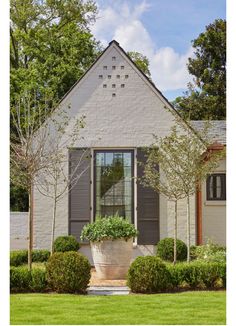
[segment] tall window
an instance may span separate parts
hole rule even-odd
[[[113,216],[117,214],[126,218],[131,222],[133,222],[133,194],[134,190],[133,169],[133,151],[115,150],[109,150],[105,151],[95,151],[94,178],[95,192],[94,190],[95,200],[95,215],[108,216]]]
[[[207,177],[207,183],[206,181],[207,191],[207,200],[226,200],[226,175],[222,173],[217,173],[219,174],[212,174]]]

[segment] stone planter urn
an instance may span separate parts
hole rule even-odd
[[[138,231],[136,230],[134,225],[124,218],[119,216],[102,217],[98,216],[95,221],[84,226],[81,235],[81,240],[89,240],[90,242],[93,259],[98,278],[103,279],[115,280],[116,279],[125,279],[127,273],[132,259],[133,243],[133,239],[138,235]]]
[[[111,280],[118,279],[125,279],[127,273],[131,262],[132,257],[133,245],[133,238],[127,240],[123,239],[105,240],[97,242],[90,242],[91,247],[92,255],[94,263],[98,278]]]

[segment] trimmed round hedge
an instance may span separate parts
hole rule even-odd
[[[147,256],[141,257],[141,256],[136,258],[129,268],[127,280],[132,292],[139,293],[156,293],[165,290],[169,287],[169,281],[170,277],[169,272],[165,264],[161,260],[161,259],[155,256]]]
[[[166,261],[173,261],[174,259],[174,239],[172,238],[165,238],[161,240],[160,240],[157,245],[157,256]],[[187,247],[185,243],[181,240],[177,239],[176,243],[177,253],[177,259],[178,261],[182,261],[186,259],[187,257]]]
[[[54,252],[60,252],[75,251],[77,252],[80,246],[78,242],[74,236],[70,235],[68,236],[60,236],[55,239],[54,244]]]
[[[58,292],[65,293],[85,293],[87,287],[91,276],[90,271],[91,267],[89,262],[87,258],[81,254],[73,251],[67,252],[59,252],[55,253],[50,257],[46,266],[46,274],[49,285],[52,289]]]

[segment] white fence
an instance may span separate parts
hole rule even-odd
[[[28,226],[28,212],[10,212],[10,246],[11,250],[24,249],[28,248],[27,247]]]

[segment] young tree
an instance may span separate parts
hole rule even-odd
[[[85,115],[80,119],[75,119],[71,122],[67,113],[63,111],[63,120],[60,116],[59,122],[54,119],[54,124],[56,127],[56,137],[50,137],[50,144],[52,160],[53,164],[48,165],[38,174],[36,182],[37,190],[43,195],[52,199],[53,203],[52,225],[51,232],[51,255],[54,251],[54,243],[57,208],[58,202],[63,198],[65,194],[72,190],[82,175],[86,172],[89,167],[90,153],[85,149],[78,162],[72,166],[68,174],[68,149],[72,147],[79,138],[79,134],[81,130],[85,125]],[[70,123],[70,128],[67,127]],[[88,164],[85,164],[87,160]]]
[[[37,102],[31,95],[27,94],[23,97],[18,99],[15,105],[11,107],[11,111],[12,123],[15,130],[11,134],[10,146],[11,180],[12,184],[26,190],[28,194],[29,209],[28,226],[28,267],[31,271],[32,263],[33,233],[33,189],[36,177],[39,172],[50,164],[50,152],[45,144],[49,134],[49,127],[48,123],[45,123],[45,118],[48,114],[45,106],[37,105]],[[36,132],[37,134],[37,138],[35,138]]]
[[[177,258],[177,250],[176,246],[177,236],[177,228],[178,206],[178,200],[184,198],[185,195],[181,187],[179,187],[179,180],[175,176],[173,170],[177,171],[176,163],[177,162],[173,161],[172,155],[173,149],[172,150],[173,142],[176,133],[175,129],[172,134],[169,138],[159,139],[155,135],[155,144],[146,150],[147,159],[144,166],[144,174],[142,179],[142,183],[146,186],[148,186],[158,193],[160,193],[167,197],[169,200],[174,201],[175,206],[174,221],[174,256],[173,263],[176,264]]]
[[[90,25],[95,21],[97,13],[97,8],[95,2],[91,0],[66,0],[64,1],[10,0],[10,78],[11,100],[13,107],[20,96],[24,97],[26,91],[31,92],[38,88],[37,101],[44,101],[45,92],[49,98],[60,99],[65,95],[76,81],[81,77],[94,61],[101,51],[100,43],[95,40],[89,29]],[[27,207],[27,191],[17,186],[11,185],[11,210],[14,207],[22,207],[21,201],[23,196],[24,202],[23,207]],[[18,134],[11,119],[11,132],[15,132],[15,138]]]
[[[226,117],[226,21],[221,19],[217,19],[213,23],[206,26],[206,30],[202,33],[192,42],[195,56],[194,58],[189,58],[188,67],[189,73],[194,76],[193,83],[188,84],[188,90],[183,96],[176,98],[173,104],[182,116],[186,118],[190,115],[192,120],[204,120],[208,119],[219,120],[224,120]]]
[[[157,139],[156,147],[161,149],[160,154],[153,157],[156,159],[154,160],[151,154],[149,164],[151,167],[159,164],[163,166],[166,174],[166,169],[165,164],[169,168],[169,172],[166,175],[170,189],[173,184],[173,189],[182,198],[186,198],[187,202],[187,246],[188,250],[187,257],[187,261],[190,262],[190,197],[195,194],[197,185],[206,179],[207,175],[211,173],[218,165],[220,160],[224,157],[225,153],[224,150],[217,152],[213,152],[208,155],[206,160],[204,153],[206,153],[211,143],[211,142],[208,138],[209,125],[207,124],[201,132],[192,131],[189,122],[183,121],[177,114],[175,117],[176,127],[173,127],[170,134],[162,139]],[[159,183],[159,192],[167,190],[161,185],[159,171],[156,175],[154,170],[153,170],[152,176],[148,178],[151,186]],[[164,158],[166,161],[163,165]]]
[[[56,203],[68,188],[68,184],[64,186],[66,175],[63,169],[66,165],[66,156],[68,147],[72,146],[77,139],[80,131],[84,126],[84,116],[79,119],[69,119],[68,111],[69,107],[63,110],[58,106],[56,111],[48,109],[47,103],[52,101],[45,100],[45,104],[28,94],[19,99],[14,107],[11,108],[12,121],[15,131],[11,133],[11,183],[28,191],[29,197],[28,240],[28,266],[31,270],[32,262],[33,234],[33,218],[34,214],[33,207],[33,194],[34,186],[38,185],[40,178],[47,180],[47,185],[54,185]],[[59,176],[62,178],[63,188],[59,187]],[[54,206],[53,224],[56,214],[56,205]],[[46,177],[46,172],[50,173],[49,178]],[[76,182],[73,178],[72,182]],[[53,227],[52,232],[55,232]]]

